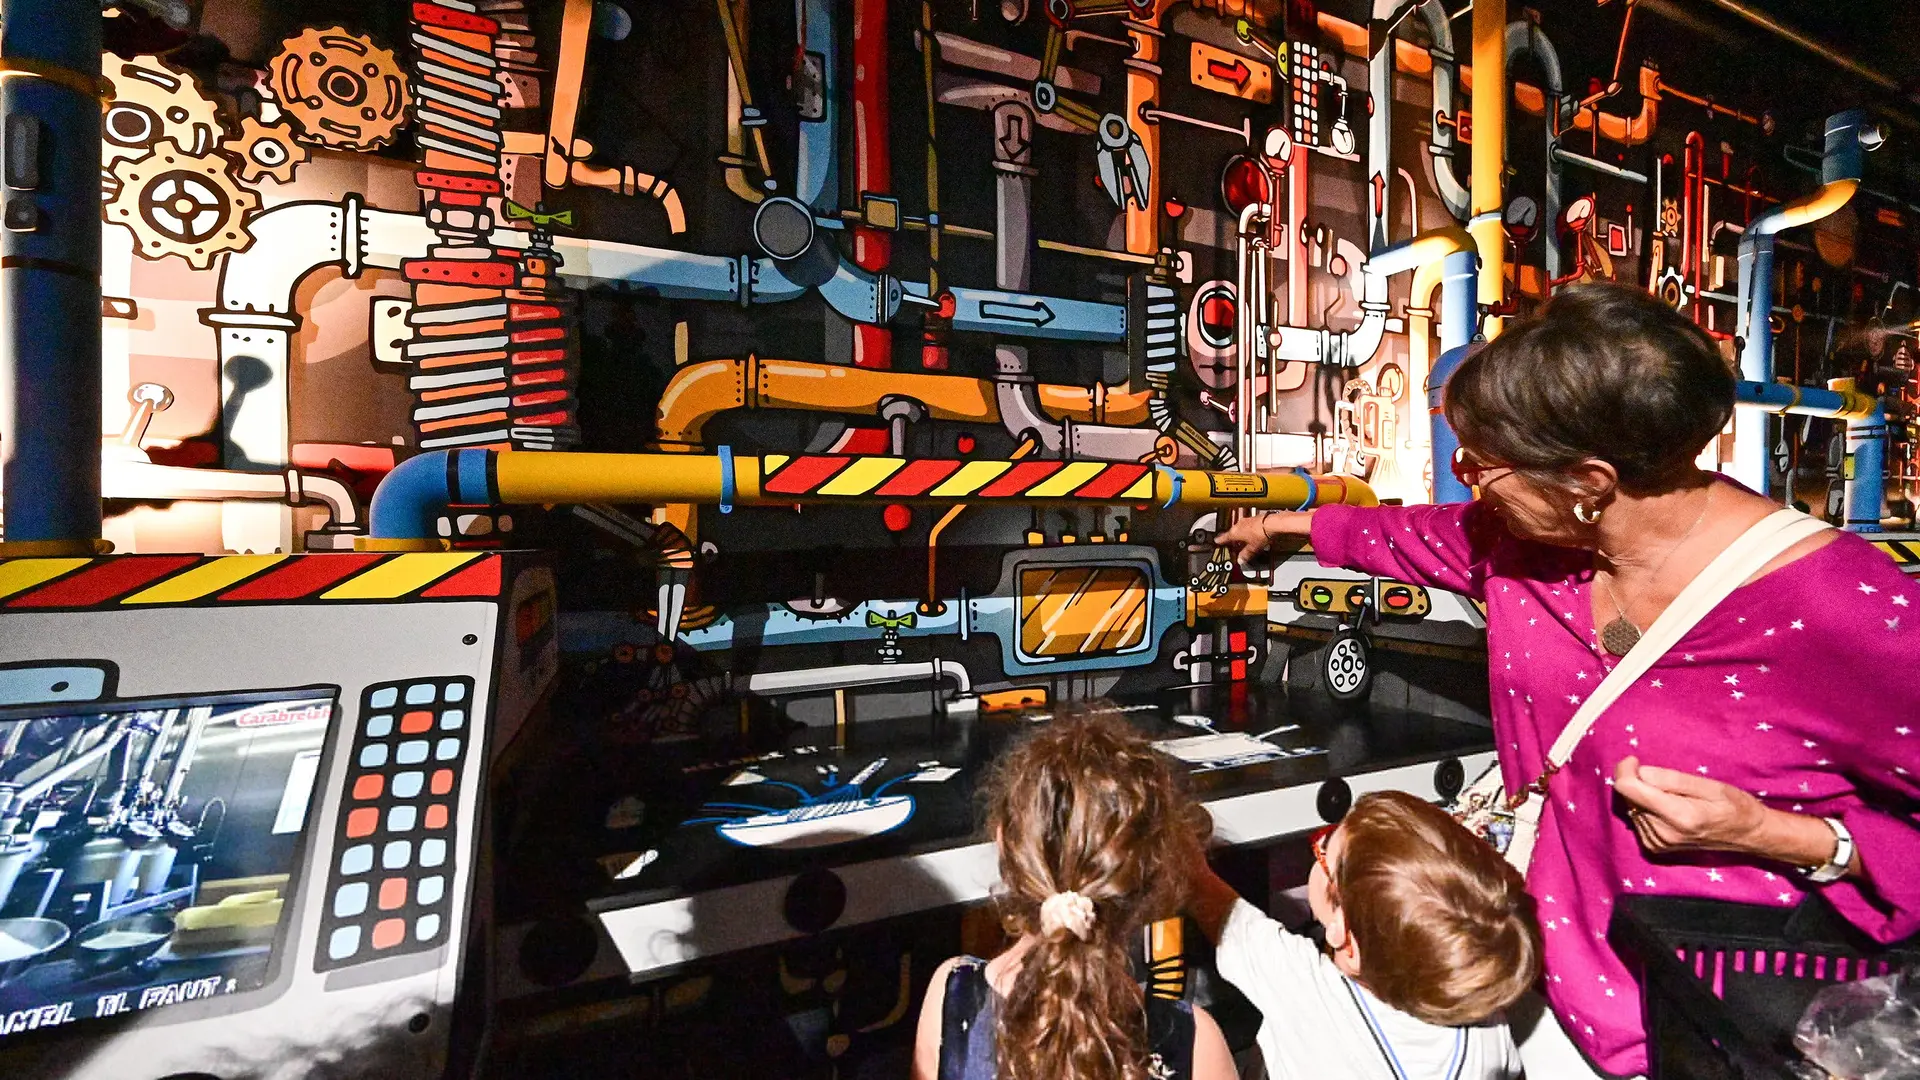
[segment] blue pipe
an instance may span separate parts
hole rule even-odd
[[[1442,263],[1441,303],[1439,325],[1441,352],[1430,373],[1427,385],[1434,503],[1452,503],[1472,500],[1472,492],[1452,474],[1451,463],[1459,444],[1443,410],[1445,382],[1465,359],[1477,316],[1476,284],[1477,278],[1477,253],[1470,250],[1449,254]]]
[[[7,141],[37,139],[26,170],[6,168],[6,228],[0,231],[0,484],[5,490],[6,541],[87,544],[101,537],[100,451],[101,427],[100,215],[101,107],[87,87],[100,83],[103,23],[98,5],[70,0],[0,0],[0,55],[23,65],[43,65],[66,74],[61,79],[12,73],[0,81],[0,108]],[[25,147],[8,145],[9,160]]]
[[[822,112],[817,118],[809,119],[803,116],[799,124],[799,151],[795,174],[796,196],[818,213],[837,215],[840,199],[838,176],[838,75],[837,40],[830,0],[804,0],[802,48],[809,59],[817,58],[821,71]],[[868,123],[888,123],[888,117],[868,118]]]
[[[1781,230],[1822,218],[1845,200],[1822,209],[1812,209],[1806,198],[1771,208],[1748,224],[1739,243],[1736,336],[1739,342],[1741,377],[1750,382],[1769,383],[1773,381],[1772,360],[1773,337],[1769,323],[1774,273],[1774,236]],[[1863,174],[1864,137],[1878,144],[1878,132],[1863,132],[1866,118],[1863,110],[1855,109],[1832,115],[1826,120],[1821,175],[1823,195],[1841,181],[1859,182]],[[1741,483],[1762,494],[1769,491],[1768,423],[1763,413],[1736,414],[1736,451],[1731,475]]]
[[[496,506],[501,501],[493,477],[493,450],[478,449],[426,451],[407,459],[388,474],[377,487],[369,508],[369,529],[372,539],[410,540],[436,536],[438,519],[449,504]]]
[[[1869,417],[1847,420],[1845,488],[1846,530],[1869,533],[1882,531],[1881,512],[1885,491],[1884,483],[1888,427],[1883,407],[1877,401]]]

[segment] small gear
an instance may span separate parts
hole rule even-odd
[[[297,125],[305,140],[333,149],[367,151],[388,143],[407,121],[410,99],[406,76],[394,53],[378,46],[369,39],[337,27],[310,29],[286,40],[268,66],[275,98]]]
[[[259,208],[258,196],[240,186],[231,173],[233,162],[219,154],[189,155],[169,140],[161,140],[147,158],[116,161],[111,171],[120,188],[104,207],[106,221],[126,225],[135,235],[137,253],[150,260],[176,254],[197,269],[209,269],[215,254],[245,250],[254,240],[242,224],[246,216]]]
[[[215,102],[204,94],[189,74],[171,67],[155,56],[141,55],[128,60],[108,53],[103,58],[103,72],[113,85],[113,96],[103,104],[102,169],[107,170],[120,160],[145,158],[161,140],[170,140],[185,153],[199,155],[212,154],[224,136]]]
[[[309,150],[295,140],[291,127],[286,124],[268,125],[253,117],[242,117],[241,134],[229,149],[237,161],[237,176],[244,182],[255,183],[268,176],[283,184],[292,180],[297,166],[309,159]]]

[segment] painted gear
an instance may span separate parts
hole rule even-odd
[[[181,152],[194,155],[212,154],[224,136],[215,102],[204,94],[188,73],[172,68],[156,57],[143,54],[127,60],[109,53],[103,57],[103,72],[113,85],[113,95],[103,106],[102,170],[108,170],[119,161],[146,157],[161,140],[171,140]]]
[[[208,269],[217,254],[245,250],[254,241],[243,225],[244,218],[259,208],[258,196],[240,186],[231,173],[232,163],[219,154],[187,155],[169,140],[162,140],[145,159],[116,161],[111,173],[119,182],[119,191],[105,204],[105,220],[127,226],[135,234],[137,254],[151,260],[177,254],[196,269]]]
[[[253,117],[243,117],[241,123],[241,134],[229,149],[237,161],[237,173],[242,182],[255,183],[268,176],[283,184],[292,181],[296,167],[310,157],[308,149],[296,141],[291,127],[286,124],[268,125]]]
[[[309,29],[283,42],[281,50],[268,64],[274,97],[295,123],[306,141],[337,150],[369,151],[388,143],[408,120],[410,96],[404,70],[392,52],[376,45],[369,39],[337,27]]]

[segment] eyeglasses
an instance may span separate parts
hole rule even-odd
[[[1503,463],[1484,463],[1473,459],[1464,447],[1456,448],[1451,463],[1451,469],[1456,479],[1469,488],[1485,486],[1483,479],[1484,474],[1499,470],[1511,470],[1513,466]]]
[[[1309,838],[1310,846],[1317,863],[1330,882],[1333,880],[1334,874],[1327,857],[1327,844],[1338,825],[1325,826],[1313,832]]]

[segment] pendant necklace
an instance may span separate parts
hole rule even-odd
[[[1613,586],[1615,574],[1608,572],[1605,587],[1618,615],[1600,630],[1600,643],[1607,652],[1616,657],[1625,657],[1641,639],[1643,632],[1628,616]],[[1660,573],[1676,551],[1688,541],[1704,519],[1711,504],[1714,488],[1710,485],[1700,513],[1684,534],[1668,551],[1649,577],[1649,583],[1657,581]]]

